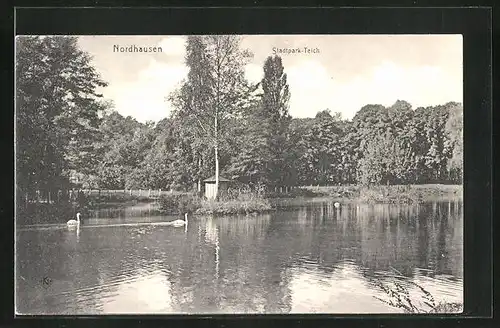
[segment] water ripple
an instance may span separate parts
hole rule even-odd
[[[256,218],[193,219],[187,231],[150,223],[170,220],[164,217],[145,217],[133,222],[134,218],[108,219],[94,219],[77,234],[66,230],[63,224],[17,228],[16,274],[26,279],[16,285],[16,306],[24,313],[84,314],[137,313],[311,313],[386,313],[399,311],[376,299],[385,295],[377,286],[376,281],[391,283],[396,277],[410,287],[415,282],[430,291],[438,301],[461,301],[463,297],[462,261],[461,256],[463,241],[456,225],[462,224],[459,217],[452,220],[445,219],[447,205],[420,204],[414,221],[396,219],[412,211],[387,206],[344,206],[340,214],[320,208],[320,203]],[[42,286],[38,283],[44,274],[53,280],[52,286]],[[320,211],[324,214],[322,220],[317,219]]]

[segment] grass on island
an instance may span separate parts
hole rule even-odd
[[[187,195],[166,195],[161,197],[159,201],[160,205],[160,211],[166,214],[172,214],[179,215],[184,213],[188,213],[198,215],[212,215],[216,216],[233,215],[248,215],[268,212],[273,210],[273,208],[268,200],[255,194],[244,192],[232,197],[221,198],[220,200],[212,200],[204,199],[195,194]]]
[[[237,198],[219,201],[211,200],[203,200],[200,207],[195,212],[195,214],[204,215],[214,215],[219,216],[239,214],[245,215],[265,213],[274,210],[268,199],[249,193],[247,194],[240,194]]]

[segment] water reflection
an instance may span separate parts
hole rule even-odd
[[[382,302],[373,302],[375,296],[379,295],[378,291],[368,284],[361,271],[359,266],[350,261],[343,261],[337,264],[335,274],[326,273],[313,267],[292,268],[292,274],[291,289],[293,292],[293,300],[291,312],[296,313],[328,313],[332,312],[343,313],[354,313],[393,312],[397,314],[398,310],[388,307]]]
[[[406,279],[422,285],[439,300],[462,301],[462,204],[457,202],[423,204],[416,206],[382,205],[346,205],[337,210],[331,203],[310,204],[293,209],[256,217],[191,218],[188,229],[152,225],[100,227],[84,226],[77,231],[62,229],[20,229],[17,236],[17,310],[22,313],[46,314],[155,313],[375,313],[396,311],[373,297],[383,296],[374,281],[388,279],[394,271],[400,272]],[[168,221],[173,218],[157,216],[102,218],[107,212],[89,220],[94,225],[116,222],[147,222]],[[44,287],[39,280],[44,276],[50,277],[54,283]]]
[[[170,293],[171,285],[165,274],[160,270],[155,273],[148,273],[143,276],[137,276],[132,280],[117,286],[116,290],[112,295],[115,297],[108,297],[109,301],[102,303],[102,312],[109,314],[132,314],[137,313],[137,308],[145,309],[144,313],[153,314],[162,313],[169,310],[174,306],[170,297]],[[121,295],[117,298],[115,295]]]
[[[120,218],[124,219],[134,217],[148,217],[155,216],[159,215],[159,204],[155,202],[149,203],[139,203],[134,205],[121,208],[108,208],[92,211],[89,214],[92,219],[113,218],[113,219]]]

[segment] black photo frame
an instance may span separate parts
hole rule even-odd
[[[12,55],[11,74],[2,74],[7,83],[13,81],[13,35],[140,35],[197,34],[462,34],[464,66],[464,234],[464,313],[432,316],[396,315],[270,315],[158,316],[124,316],[78,317],[50,316],[36,317],[22,316],[14,318],[13,298],[13,284],[14,274],[10,259],[13,255],[14,235],[13,216],[3,211],[4,223],[9,229],[3,229],[4,253],[4,301],[3,319],[17,326],[53,327],[98,325],[103,326],[131,325],[135,326],[210,325],[222,327],[244,325],[250,327],[258,325],[274,325],[323,327],[339,324],[350,327],[359,326],[425,325],[482,326],[489,324],[493,314],[493,208],[492,187],[493,165],[492,148],[493,124],[492,97],[492,9],[487,7],[324,7],[317,7],[140,7],[110,7],[80,8],[48,7],[44,8],[26,7],[14,8],[10,13],[13,34],[7,50]],[[13,134],[8,133],[13,123],[6,117],[3,122],[6,126],[2,140],[6,149],[12,149]],[[7,90],[4,101],[13,97],[14,88]],[[4,113],[13,111],[13,104],[8,103]]]

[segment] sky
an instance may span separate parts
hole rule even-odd
[[[463,92],[462,35],[243,35],[240,48],[250,50],[254,56],[245,69],[246,78],[253,83],[262,79],[264,62],[267,57],[275,54],[274,49],[292,48],[315,49],[316,53],[280,53],[291,92],[289,112],[293,117],[314,117],[318,111],[328,109],[332,112],[341,112],[343,118],[351,119],[360,108],[368,104],[392,105],[396,100],[406,100],[414,107],[439,105],[451,101],[462,102]],[[79,36],[79,46],[93,57],[92,63],[109,85],[100,91],[105,98],[113,101],[118,112],[125,116],[129,115],[142,122],[160,120],[168,116],[173,106],[164,99],[176,89],[187,75],[188,69],[184,64],[185,36]],[[113,52],[113,45],[124,46],[161,46],[162,53],[135,53]]]

